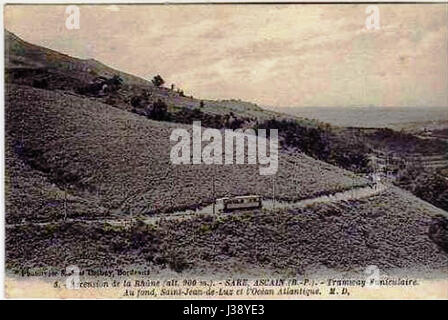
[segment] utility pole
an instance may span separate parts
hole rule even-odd
[[[212,205],[213,211],[213,215],[215,215],[216,196],[215,193],[215,180],[216,168],[214,163],[213,165],[213,170],[212,185],[213,201],[213,207]]]

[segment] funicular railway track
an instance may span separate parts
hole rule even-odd
[[[303,208],[318,203],[333,203],[356,200],[371,197],[379,194],[387,189],[389,185],[382,183],[379,183],[369,186],[353,188],[349,190],[338,192],[332,194],[305,199],[293,202],[279,201],[272,201],[272,199],[261,200],[263,208],[274,210],[283,209]],[[212,204],[196,210],[190,210],[159,214],[145,217],[139,217],[139,220],[147,224],[154,224],[161,220],[182,219],[188,219],[200,215],[209,215],[224,216],[246,211],[240,210],[232,213],[214,212]],[[36,226],[41,226],[79,222],[97,224],[107,224],[119,226],[124,226],[131,225],[137,218],[127,217],[122,217],[118,216],[115,218],[89,219],[72,219],[68,218],[55,221],[43,222],[25,222],[13,224],[6,224],[6,228],[12,228],[29,225]]]

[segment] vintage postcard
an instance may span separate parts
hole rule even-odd
[[[211,299],[448,299],[448,8],[446,3],[401,3],[181,4],[9,4],[4,6],[5,296],[13,298]],[[196,314],[193,304],[184,314]]]

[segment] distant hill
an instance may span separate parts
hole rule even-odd
[[[7,30],[5,30],[5,67],[6,75],[16,79],[30,74],[65,75],[75,79],[81,82],[87,82],[98,76],[110,77],[117,74],[121,77],[128,83],[132,85],[151,85],[149,82],[143,79],[111,68],[93,59],[80,59],[69,56],[47,48],[28,43]]]
[[[364,107],[300,107],[278,108],[271,108],[294,116],[318,120],[329,123],[336,126],[351,127],[363,127],[401,129],[413,129],[421,127],[432,127],[436,126],[448,127],[448,107]]]
[[[165,87],[155,87],[151,81],[140,78],[109,67],[100,62],[93,59],[80,59],[69,56],[50,49],[35,45],[24,41],[9,31],[5,29],[5,75],[8,82],[32,86],[35,81],[46,79],[48,89],[69,91],[74,92],[79,88],[89,84],[99,77],[109,78],[117,74],[125,83],[119,95],[115,98],[117,106],[125,109],[129,107],[129,102],[132,97],[145,91],[150,93],[153,100],[161,98],[170,105],[182,108],[198,108],[203,100],[204,105],[202,111],[214,114],[224,114],[232,112],[242,116],[258,117],[263,119],[279,115],[274,112],[264,110],[255,104],[238,100],[204,100],[197,99]],[[107,101],[99,99],[103,102]]]

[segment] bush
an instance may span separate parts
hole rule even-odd
[[[47,89],[49,85],[48,81],[45,77],[44,79],[34,79],[32,85],[32,86],[36,88]]]
[[[440,215],[433,218],[429,229],[428,232],[429,237],[446,252],[448,253],[448,220],[445,216]]]
[[[136,108],[140,108],[142,105],[142,98],[139,96],[133,96],[131,99],[130,104],[131,102],[132,107]]]
[[[106,92],[114,92],[118,91],[121,87],[123,83],[123,81],[121,77],[117,75],[114,75],[113,77],[105,81],[102,85],[106,84],[105,91]]]
[[[416,164],[415,165],[411,165],[401,172],[399,177],[396,182],[397,185],[409,191],[418,197],[444,210],[448,210],[448,181],[442,176],[435,171],[424,168],[422,165]]]
[[[97,77],[94,82],[82,87],[79,87],[76,91],[81,94],[86,95],[98,95],[103,91],[103,93],[112,93],[117,91],[121,88],[123,81],[120,76],[116,75],[109,79],[102,77]]]
[[[264,129],[278,129],[279,137],[285,146],[290,148],[297,149],[312,157],[338,166],[356,172],[368,172],[368,148],[363,142],[339,136],[331,132],[329,128],[324,126],[319,126],[315,127],[302,125],[294,120],[280,120],[272,119],[256,125],[255,129],[263,128]]]
[[[158,87],[162,86],[165,82],[163,78],[159,75],[157,75],[152,79],[152,84],[153,82],[154,86]]]

